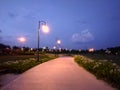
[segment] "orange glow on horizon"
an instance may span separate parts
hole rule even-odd
[[[90,52],[94,52],[94,48],[90,48],[89,51]]]

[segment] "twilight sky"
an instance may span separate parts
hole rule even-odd
[[[46,21],[50,29],[50,33],[46,34],[42,32],[40,32],[40,47],[47,46],[51,48],[55,45],[56,41],[56,39],[61,39],[62,42],[61,45],[62,48],[75,49],[84,49],[93,48],[97,49],[110,47],[115,46],[120,46],[120,0],[0,0],[0,43],[2,43],[7,44],[12,46],[15,45],[22,46],[37,47],[37,41],[38,21],[42,20]],[[26,38],[26,42],[21,44],[18,40],[19,37],[24,37]]]

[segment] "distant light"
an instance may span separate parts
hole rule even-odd
[[[104,51],[108,54],[110,54],[112,52],[108,50]]]
[[[23,51],[24,49],[22,46],[21,50]]]
[[[65,48],[66,51],[69,49]]]
[[[62,49],[63,48],[59,48],[60,53]]]
[[[34,48],[30,48],[31,52],[33,49]]]
[[[90,48],[89,51],[90,52],[94,52],[94,48]]]
[[[26,41],[25,37],[21,37],[17,39],[19,40],[17,41],[21,42],[25,42]]]
[[[61,40],[57,40],[57,44],[61,44]]]
[[[53,49],[56,49],[56,46],[54,46]]]
[[[46,47],[43,47],[43,49],[46,49]]]
[[[61,48],[58,49],[61,50]]]
[[[79,52],[81,52],[81,49],[79,49]]]
[[[45,33],[49,33],[49,29],[47,25],[42,25],[42,31]]]

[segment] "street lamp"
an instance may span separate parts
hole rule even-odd
[[[49,29],[45,21],[39,21],[38,24],[39,24],[38,27],[38,51],[37,49],[38,56],[37,60],[39,61],[40,56],[39,58],[39,52],[40,40],[40,31],[41,29],[44,33],[48,33],[49,31]]]
[[[24,43],[26,40],[26,38],[24,37],[20,37],[19,36],[18,41]]]
[[[20,37],[16,39],[18,40],[18,42],[20,43],[21,50],[23,51],[22,44],[24,44],[26,42],[26,38],[25,37]],[[21,43],[23,43],[21,44]]]
[[[61,45],[59,44],[61,44],[61,40],[57,40],[57,44]]]

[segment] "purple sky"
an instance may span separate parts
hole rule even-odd
[[[61,45],[62,48],[75,49],[84,49],[93,48],[97,49],[110,47],[115,46],[119,46],[120,44],[120,0],[0,0],[0,43],[11,45],[11,46],[16,45],[22,46],[37,47],[37,40],[38,20],[42,20],[46,21],[50,29],[50,33],[49,34],[45,34],[41,32],[40,33],[40,47],[42,47],[47,46],[51,48],[55,45],[56,41],[56,39],[61,39],[62,42]],[[26,42],[21,44],[18,40],[19,36],[20,38],[22,36],[26,38]]]

